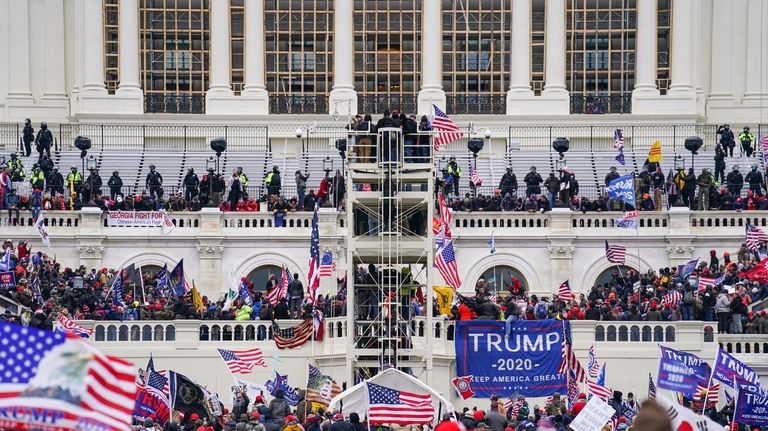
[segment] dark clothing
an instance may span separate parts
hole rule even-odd
[[[745,180],[749,185],[749,190],[753,191],[757,195],[762,196],[763,178],[762,174],[757,170],[751,170],[746,176]]]
[[[24,146],[25,152],[25,156],[28,157],[31,155],[31,144],[34,140],[34,130],[30,124],[25,124],[23,131],[23,136],[22,138]]]
[[[727,185],[728,191],[734,198],[740,197],[741,191],[744,183],[744,179],[742,175],[739,171],[735,170],[729,173],[726,178]]]
[[[280,301],[274,308],[274,319],[290,319],[289,309],[288,305],[286,301]]]
[[[514,173],[507,171],[503,176],[499,184],[499,188],[502,196],[506,196],[506,194],[515,195],[517,192],[518,184],[517,179]]]
[[[336,421],[331,424],[328,430],[329,431],[355,431],[355,429],[353,425],[346,421],[342,420],[340,421]]]
[[[536,172],[530,172],[524,177],[524,181],[526,185],[526,197],[530,197],[532,195],[541,195],[541,190],[540,185],[543,181],[542,177]]]
[[[109,179],[107,184],[110,190],[110,198],[114,200],[118,194],[122,194],[121,190],[123,183],[122,179],[117,175],[113,175]]]
[[[53,144],[54,140],[53,136],[50,130],[48,128],[39,130],[35,140],[36,147],[41,159],[44,152],[50,159],[50,146]]]
[[[192,172],[188,172],[184,178],[183,182],[185,189],[185,200],[190,201],[199,194],[199,188],[200,182],[198,176]]]
[[[276,398],[270,401],[269,408],[269,413],[273,420],[278,420],[282,422],[286,416],[290,415],[290,407],[287,401],[283,398]]]
[[[162,175],[156,171],[150,171],[146,177],[145,185],[148,190],[150,195],[154,197],[162,197],[163,193],[162,187],[163,181]]]
[[[609,172],[606,176],[604,181],[606,186],[607,186],[611,183],[610,182],[614,180],[620,176],[617,172]]]

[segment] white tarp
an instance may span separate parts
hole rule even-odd
[[[439,422],[443,413],[454,413],[454,407],[447,399],[419,380],[394,368],[390,368],[342,392],[330,401],[329,411],[341,410],[346,417],[349,413],[356,412],[362,419],[366,417],[368,408],[368,398],[365,383],[368,382],[387,387],[392,389],[416,393],[427,393],[431,394],[433,404],[435,408],[435,422]]]

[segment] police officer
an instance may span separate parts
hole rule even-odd
[[[726,179],[728,192],[732,195],[734,199],[740,197],[741,190],[744,184],[744,179],[742,175],[739,171],[738,166],[734,165],[731,172],[727,175]]]
[[[45,152],[49,158],[51,157],[50,152],[50,148],[54,140],[52,133],[48,128],[47,123],[42,122],[39,130],[35,140],[36,147],[39,154],[39,158],[43,158],[42,157]]]
[[[753,143],[755,139],[754,134],[751,133],[749,127],[745,126],[742,131],[738,136],[739,141],[740,141],[743,153],[745,153],[747,157],[751,157],[753,153],[752,143]]]
[[[102,178],[100,176],[97,169],[91,169],[89,175],[86,180],[88,194],[83,193],[83,203],[90,201],[91,196],[100,195],[101,188],[103,184]]]
[[[447,168],[447,174],[451,177],[453,192],[458,198],[459,194],[459,184],[462,173],[461,169],[456,161],[455,156],[451,156]]]
[[[248,179],[247,175],[243,172],[243,168],[241,167],[237,167],[237,172],[236,170],[237,175],[242,187],[242,189],[244,192],[248,185]]]
[[[110,190],[110,199],[115,200],[118,195],[122,195],[121,189],[123,185],[123,181],[119,175],[119,171],[113,171],[112,176],[108,180],[108,186]]]
[[[764,186],[763,176],[757,169],[757,165],[752,165],[751,170],[746,176],[745,180],[749,185],[749,190],[753,191],[754,195],[762,196],[762,189]]]
[[[715,165],[715,169],[714,176],[716,181],[723,183],[725,179],[724,172],[726,166],[725,159],[725,155],[721,147],[718,145],[716,148],[716,152],[714,157]]]
[[[544,181],[542,177],[536,171],[536,166],[531,166],[529,173],[524,177],[524,181],[526,185],[526,197],[530,197],[532,195],[540,195],[541,191],[540,184]]]
[[[23,135],[23,140],[25,152],[25,156],[28,157],[31,155],[31,144],[34,140],[34,130],[31,125],[31,121],[28,117],[24,122]]]
[[[610,169],[610,171],[606,176],[604,180],[605,184],[605,186],[609,186],[610,182],[614,180],[620,176],[617,172],[617,168],[613,165]]]
[[[69,190],[73,190],[75,193],[80,194],[82,190],[83,181],[82,174],[78,172],[76,167],[72,165],[70,173],[66,176],[66,185]]]
[[[279,196],[281,187],[281,179],[280,172],[276,164],[271,171],[266,174],[265,178],[264,183],[267,188],[267,192],[269,196]]]
[[[58,168],[54,167],[51,173],[47,178],[47,191],[54,197],[57,193],[63,195],[64,193],[64,179]]]
[[[154,196],[156,198],[162,197],[163,193],[162,184],[163,186],[163,178],[161,174],[155,170],[155,165],[149,165],[150,171],[147,175],[145,182],[145,186],[148,190],[150,195]]]
[[[716,133],[720,135],[720,143],[723,147],[724,151],[726,155],[730,154],[730,157],[733,157],[733,150],[735,146],[734,134],[731,130],[729,125],[725,124],[718,127],[717,131]]]
[[[15,152],[10,155],[10,160],[7,161],[7,166],[9,170],[10,177],[12,182],[16,182],[23,181],[25,177],[25,170],[23,165],[19,159],[18,160],[18,156]]]
[[[513,172],[512,167],[507,167],[506,172],[502,177],[499,186],[500,191],[501,189],[501,196],[505,196],[508,194],[511,196],[517,193],[518,186],[518,182],[516,176]]]
[[[30,179],[30,183],[34,189],[44,190],[45,184],[45,175],[41,168],[40,168],[38,164],[34,164],[32,173]]]
[[[48,157],[47,156],[43,156],[43,157],[38,163],[43,172],[47,178],[51,175],[54,165],[53,161]]]
[[[189,202],[195,197],[198,196],[199,192],[200,181],[193,168],[189,168],[187,173],[184,178],[183,183],[185,190],[185,200]]]

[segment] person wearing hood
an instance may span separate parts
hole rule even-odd
[[[290,414],[290,407],[287,401],[284,396],[284,393],[282,389],[277,389],[275,393],[275,398],[271,400],[268,408],[269,414],[274,422],[278,423],[282,426],[285,422],[285,418]]]
[[[564,166],[560,172],[559,183],[559,194],[561,205],[567,205],[570,201],[571,191],[571,183],[573,176],[568,166]]]

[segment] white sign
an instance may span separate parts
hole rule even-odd
[[[236,385],[231,386],[231,390],[233,399],[234,402],[235,394],[237,392],[246,392],[249,398],[251,404],[254,402],[256,396],[261,394],[264,389],[265,388],[261,385],[244,380],[236,378],[235,377]]]
[[[168,215],[165,211],[107,211],[107,225],[110,227],[162,227],[164,235],[169,233],[175,226]]]
[[[597,431],[601,430],[614,414],[615,410],[603,400],[595,396],[593,396],[581,412],[580,412],[569,426],[575,431]]]

